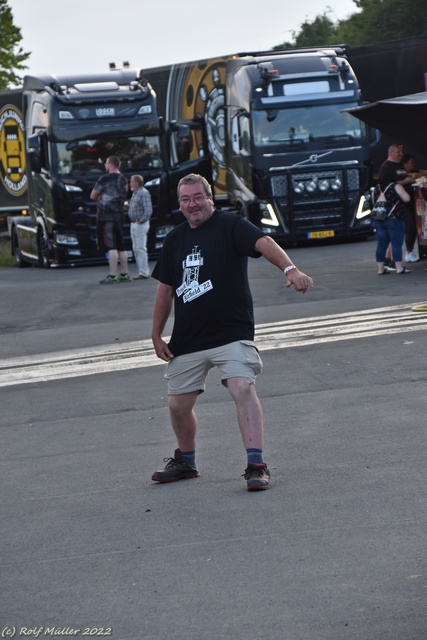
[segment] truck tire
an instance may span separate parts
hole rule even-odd
[[[22,258],[22,255],[19,246],[18,236],[16,230],[14,230],[12,238],[12,251],[15,258],[15,261],[18,268],[26,268],[30,266],[30,264]]]
[[[46,231],[44,225],[39,225],[37,235],[37,243],[39,263],[39,268],[46,268],[46,269],[50,267],[49,252],[48,240]]]

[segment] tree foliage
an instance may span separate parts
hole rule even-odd
[[[22,78],[15,72],[25,70],[27,67],[24,63],[30,55],[30,53],[26,53],[19,45],[22,39],[21,30],[15,26],[11,9],[8,5],[8,0],[0,0],[0,89],[5,89],[13,85],[18,85]]]
[[[357,11],[344,20],[333,20],[333,11],[329,6],[322,14],[316,16],[313,21],[306,20],[301,24],[299,32],[292,32],[293,41],[283,43],[274,47],[275,50],[293,47],[302,47],[344,43],[355,46],[402,39],[427,35],[427,21],[426,0],[413,0],[409,3],[402,0],[353,0]]]
[[[292,31],[293,42],[286,42],[273,48],[276,50],[287,48],[320,46],[331,43],[334,39],[334,35],[336,26],[331,17],[332,10],[328,7],[323,14],[319,15],[311,22],[306,19],[300,26],[300,32]]]

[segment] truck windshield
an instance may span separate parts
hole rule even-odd
[[[130,171],[135,173],[148,168],[161,168],[163,164],[158,136],[134,136],[130,137],[116,137],[97,139],[86,139],[54,144],[54,170],[57,175],[81,175],[105,172],[105,160],[112,155],[118,156],[121,161],[121,171]]]
[[[312,150],[337,147],[348,147],[360,143],[360,138],[366,136],[366,125],[350,114],[341,112],[340,110],[357,106],[354,102],[350,104],[330,105],[320,105],[304,107],[294,107],[282,109],[271,109],[252,112],[252,124],[254,145],[260,147],[274,147],[284,147],[288,151],[304,148]]]

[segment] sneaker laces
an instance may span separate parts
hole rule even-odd
[[[164,457],[163,462],[167,463],[165,468],[171,468],[174,466],[176,466],[183,462],[182,460],[178,460],[174,458],[165,458]]]
[[[262,464],[262,466],[248,466],[245,471],[245,473],[241,475],[246,479],[247,479],[252,476],[257,476],[261,477],[265,472],[268,476],[270,475],[268,470],[265,464]]]
[[[186,469],[192,469],[193,471],[193,468],[188,465],[182,458],[177,459],[175,458],[164,458],[163,460],[166,464],[165,469],[181,468],[181,470]]]

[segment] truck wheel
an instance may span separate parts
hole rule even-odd
[[[25,268],[30,266],[30,263],[29,263],[24,260],[23,260],[21,252],[19,246],[18,236],[16,230],[15,230],[13,234],[12,246],[13,256],[14,254],[16,264],[18,268]]]
[[[37,240],[38,249],[39,267],[44,268],[50,268],[49,253],[48,240],[46,232],[44,226],[40,225],[38,229]]]

